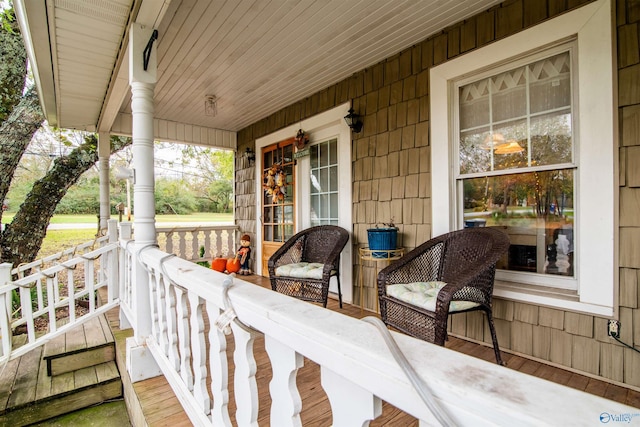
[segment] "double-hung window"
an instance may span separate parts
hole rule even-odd
[[[454,101],[457,113],[456,152],[454,163],[455,192],[458,199],[456,224],[457,228],[484,226],[501,228],[510,236],[511,244],[508,254],[499,265],[502,278],[516,278],[522,281],[569,289],[577,289],[574,273],[574,240],[578,237],[574,226],[577,164],[573,149],[577,143],[573,130],[573,118],[577,116],[575,104],[572,100],[572,59],[576,44],[568,43],[489,71],[485,76],[474,76],[455,82],[457,96]],[[568,280],[547,280],[536,275],[555,275]],[[522,273],[537,273],[534,277]]]
[[[509,299],[608,316],[613,315],[617,278],[617,183],[616,94],[612,37],[612,10],[610,0],[598,0],[518,33],[434,67],[430,72],[430,104],[432,191],[432,235],[466,227],[498,227],[510,236],[511,247],[498,266],[495,295]]]

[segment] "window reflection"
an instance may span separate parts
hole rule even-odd
[[[574,170],[555,170],[468,179],[462,181],[464,209],[463,217],[464,227],[501,227],[510,237],[511,245],[508,255],[499,263],[498,268],[510,270],[573,276],[574,228]]]

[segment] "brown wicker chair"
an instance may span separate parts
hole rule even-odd
[[[268,267],[272,290],[307,301],[320,302],[326,307],[331,276],[337,276],[338,293],[340,306],[342,309],[342,300],[339,269],[340,259],[340,254],[349,239],[349,232],[341,227],[330,225],[323,225],[309,228],[301,231],[290,238],[271,256],[268,262]],[[282,275],[276,275],[277,268],[302,262],[323,264],[321,277],[313,278]]]
[[[378,289],[381,317],[386,324],[410,335],[443,346],[447,336],[447,323],[449,314],[477,310],[482,310],[486,313],[492,338],[497,363],[503,366],[492,316],[492,297],[496,263],[508,250],[509,240],[506,234],[496,229],[488,228],[468,228],[439,236],[422,244],[385,268],[378,274]],[[407,288],[387,288],[395,284],[410,284],[418,282],[435,282],[437,281],[446,283],[429,302],[419,306],[405,301],[412,299],[402,295],[402,300],[387,294],[389,290],[397,296]],[[433,311],[423,308],[427,305],[434,307]],[[464,301],[450,306],[453,301]]]

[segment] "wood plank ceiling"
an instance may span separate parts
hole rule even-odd
[[[158,29],[158,80],[155,92],[155,114],[157,118],[207,127],[236,131],[288,105],[327,87],[420,41],[444,28],[497,4],[496,0],[172,0]],[[93,118],[74,119],[76,123],[97,124],[96,101],[105,99],[106,88],[104,75],[110,72],[122,32],[110,27],[109,19],[99,19],[107,11],[102,11],[94,20],[84,22],[74,30],[77,34],[66,36],[67,11],[60,7],[68,2],[78,4],[77,0],[55,0],[58,84],[62,94],[59,114],[82,115]],[[132,9],[130,0],[95,1],[85,4],[113,5],[110,15]],[[204,101],[207,94],[217,97],[217,115],[205,115]],[[79,80],[69,68],[86,67],[85,78]],[[130,96],[126,96],[119,109],[123,113],[130,113]],[[88,89],[101,82],[103,91]],[[69,25],[79,25],[78,20],[68,19]],[[111,66],[106,57],[108,51],[112,53]]]

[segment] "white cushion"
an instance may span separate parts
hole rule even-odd
[[[280,266],[275,269],[275,275],[280,276],[311,279],[322,279],[324,264],[317,263],[298,262],[300,263],[288,264]]]
[[[436,308],[436,301],[438,293],[447,283],[435,280],[431,282],[417,282],[405,284],[398,284],[388,285],[386,289],[388,295],[408,303],[422,308],[429,311],[435,312]],[[479,306],[479,303],[468,301],[451,301],[449,309],[450,312],[462,311]]]

